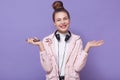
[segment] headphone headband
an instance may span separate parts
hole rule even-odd
[[[71,36],[71,32],[69,31],[68,31],[69,35],[67,34],[65,38],[66,43],[70,38]],[[58,41],[60,41],[60,35],[58,34],[57,33],[58,30],[55,31],[55,36]]]

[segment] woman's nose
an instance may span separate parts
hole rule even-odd
[[[61,23],[64,24],[65,22],[66,21],[62,20]]]

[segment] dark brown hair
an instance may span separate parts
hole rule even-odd
[[[62,1],[55,1],[52,6],[54,10],[52,17],[54,22],[55,22],[55,14],[58,12],[63,12],[67,13],[69,20],[70,18],[69,12],[64,8]]]

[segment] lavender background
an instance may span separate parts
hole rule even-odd
[[[36,36],[40,38],[41,39],[55,31],[55,28],[53,24],[52,18],[52,14],[53,10],[51,6],[54,1],[55,0],[0,0],[0,80],[45,80],[45,73],[42,68],[39,59],[39,51],[38,47],[31,45],[27,44],[25,41],[28,37],[32,37]],[[88,59],[87,63],[85,67],[81,72],[80,77],[81,75],[81,80],[120,80],[120,48],[120,35],[119,37],[120,31],[120,0],[62,0],[64,3],[65,8],[70,12],[71,16],[71,23],[70,30],[74,33],[82,36],[84,47],[86,43],[91,40],[97,40],[102,39],[106,42],[103,46],[95,48],[93,48],[90,50]]]

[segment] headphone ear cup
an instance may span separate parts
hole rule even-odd
[[[66,43],[69,39],[70,37],[70,35],[66,35],[65,39]]]
[[[60,35],[59,34],[55,34],[57,40],[60,41]]]
[[[60,36],[61,35],[57,34],[57,29],[54,34],[57,40],[60,41]]]
[[[65,38],[66,43],[70,38],[71,36],[71,32],[69,31],[68,31],[69,35],[67,34]]]

